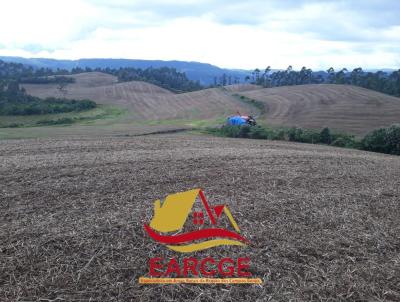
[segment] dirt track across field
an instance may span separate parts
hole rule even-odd
[[[400,157],[313,145],[268,141],[229,139],[182,134],[171,134],[136,137],[80,138],[0,141],[0,301],[133,301],[362,301],[400,301]],[[210,255],[215,258],[251,256],[251,274],[264,280],[263,285],[138,285],[138,277],[148,274],[148,261],[151,256],[182,257],[151,240],[142,228],[152,218],[154,201],[168,194],[202,186],[210,204],[227,203],[245,236],[251,241],[250,247],[218,247],[191,255],[200,258]]]

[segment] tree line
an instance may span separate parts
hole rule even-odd
[[[130,68],[126,68],[112,69],[108,68],[102,69],[98,68],[93,71],[97,71],[107,73],[116,76],[120,82],[135,81],[142,81],[151,83],[177,93],[194,91],[203,89],[204,87],[197,81],[193,81],[188,79],[185,73],[179,72],[174,68],[164,67],[158,68],[154,68],[150,67],[145,69],[134,68],[128,67]],[[73,68],[72,72],[77,72],[77,70]]]
[[[240,77],[236,76],[233,76],[229,74],[224,73],[220,76],[214,76],[213,83],[214,84],[210,86],[212,87],[223,86],[235,84],[239,84],[241,82]]]
[[[112,69],[108,68],[103,69],[99,68],[94,69],[88,68],[74,68],[70,71],[63,69],[54,70],[47,68],[42,68],[36,69],[30,66],[17,63],[9,63],[0,60],[0,115],[21,115],[44,114],[86,110],[96,107],[96,103],[89,100],[68,100],[64,98],[48,98],[44,100],[27,94],[25,90],[20,84],[56,84],[61,93],[65,93],[65,89],[67,85],[75,81],[70,75],[86,72],[90,72],[95,71],[110,74],[116,76],[120,82],[133,81],[143,81],[152,83],[175,92],[182,92],[198,90],[203,88],[199,83],[189,80],[186,75],[172,68],[149,68],[145,69],[127,68]]]
[[[360,67],[349,71],[345,68],[337,71],[332,67],[325,71],[314,72],[311,68],[304,67],[299,71],[294,71],[291,65],[285,70],[281,70],[273,72],[272,73],[270,65],[262,71],[257,68],[253,71],[251,75],[246,76],[245,81],[265,87],[273,87],[308,84],[337,84],[354,85],[388,94],[395,96],[400,96],[400,69],[396,71],[390,72],[379,71],[373,72],[366,72]]]
[[[164,67],[158,68],[148,68],[144,69],[128,67],[115,69],[111,68],[84,68],[76,67],[71,70],[61,69],[54,70],[47,68],[42,68],[36,69],[30,66],[17,63],[9,63],[0,60],[0,79],[11,79],[23,83],[41,84],[52,83],[71,83],[75,80],[66,76],[80,73],[93,71],[105,73],[116,76],[119,82],[136,81],[145,81],[175,92],[188,92],[203,89],[202,85],[197,81],[193,81],[188,79],[185,73],[180,72],[173,68]]]
[[[362,139],[358,139],[353,135],[342,133],[332,132],[328,127],[321,130],[307,129],[297,127],[285,128],[270,128],[259,126],[250,126],[246,125],[240,126],[226,126],[218,128],[207,128],[206,132],[214,135],[238,138],[263,139],[272,140],[280,140],[305,143],[330,145],[332,146],[350,148],[389,154],[400,155],[400,124],[394,124],[388,127],[376,129],[366,135]]]

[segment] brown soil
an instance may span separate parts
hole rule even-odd
[[[249,114],[253,113],[254,109],[253,107],[239,101],[220,89],[216,88],[188,93],[176,94],[155,85],[144,82],[133,81],[131,82],[117,83],[115,77],[95,72],[74,75],[76,82],[68,85],[65,89],[65,94],[61,93],[55,84],[24,84],[23,86],[29,94],[44,98],[53,96],[70,98],[71,99],[90,99],[102,104],[106,104],[119,105],[128,108],[132,116],[136,120],[153,120],[176,119],[210,119],[222,116],[228,116],[239,111]]]
[[[390,126],[391,124],[400,122],[400,98],[394,97],[363,88],[346,85],[338,85],[321,84],[317,85],[301,85],[254,90],[240,93],[252,99],[256,99],[264,103],[266,112],[264,119],[269,125],[284,126],[299,126],[299,127],[320,129],[326,126],[332,129],[358,135],[365,135],[366,133],[382,126]]]
[[[273,126],[295,126],[318,129],[328,127],[334,130],[361,136],[377,128],[400,122],[400,99],[370,90],[348,85],[301,85],[263,89],[259,86],[249,84],[229,85],[224,89],[216,88],[187,93],[176,94],[154,85],[143,82],[135,82],[117,83],[117,79],[113,76],[97,72],[73,75],[77,82],[66,86],[66,95],[62,95],[55,84],[27,84],[23,85],[29,94],[41,97],[58,96],[76,99],[91,99],[99,103],[106,104],[120,105],[129,109],[133,120],[195,119],[212,119],[224,116],[229,116],[239,111],[243,114],[258,115],[258,109],[231,96],[234,94],[240,94],[263,102],[265,107],[265,115],[259,120]]]
[[[47,139],[2,141],[0,147],[0,301],[290,301],[400,301],[400,157],[329,147],[281,142],[219,138],[181,134],[170,134],[136,137]],[[138,277],[148,274],[148,259],[155,256],[182,257],[151,240],[143,231],[143,223],[148,222],[153,214],[153,201],[168,194],[202,186],[211,204],[227,203],[243,233],[253,243],[248,247],[220,247],[196,253],[199,259],[210,254],[213,258],[251,256],[253,276],[264,279],[264,285],[138,285]]]

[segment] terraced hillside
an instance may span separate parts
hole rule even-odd
[[[263,88],[250,84],[229,85],[224,88],[213,88],[188,93],[176,94],[155,85],[137,81],[118,83],[116,77],[102,73],[93,72],[74,75],[76,82],[67,86],[64,92],[59,91],[56,84],[29,84],[23,85],[28,93],[39,97],[62,96],[69,98],[82,99],[87,98],[102,104],[110,104],[122,106],[129,110],[129,119],[137,121],[146,120],[182,120],[213,119],[233,114],[238,111],[249,114],[259,115],[259,108],[234,96],[238,94],[263,102],[265,108],[265,114],[258,120],[274,126],[295,126],[320,129],[326,126],[335,130],[358,135],[362,135],[374,129],[392,124],[400,121],[400,98],[395,97],[358,87],[346,85],[331,85],[327,84],[290,86],[273,88]]]
[[[346,85],[339,85],[321,84],[319,85],[305,85],[281,87],[262,89],[240,92],[240,94],[252,99],[262,101],[265,107],[264,121],[271,125],[286,126],[298,126],[306,128],[320,128],[326,126],[338,130],[350,133],[361,135],[382,126],[387,126],[396,122],[400,122],[400,98],[394,97],[370,90],[358,87]]]
[[[188,93],[176,94],[155,85],[144,82],[134,81],[121,83],[117,83],[117,79],[113,76],[95,72],[73,75],[77,82],[67,85],[63,93],[58,89],[56,84],[24,84],[23,86],[29,94],[45,98],[45,97],[56,96],[77,99],[90,99],[102,104],[110,104],[123,106],[129,109],[132,118],[139,120],[185,119],[209,119],[232,114],[239,110],[244,112],[253,113],[255,108],[239,101],[220,89],[216,88]]]

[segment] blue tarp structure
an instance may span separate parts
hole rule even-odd
[[[247,123],[247,121],[243,118],[240,116],[232,116],[227,119],[228,125],[246,125]]]

